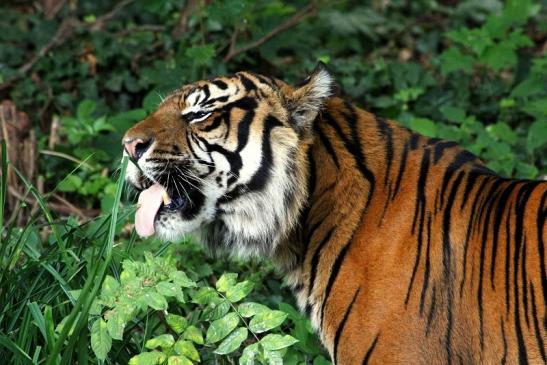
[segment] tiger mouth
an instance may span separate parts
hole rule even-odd
[[[192,207],[192,203],[190,199],[190,195],[193,191],[185,191],[184,197],[176,191],[157,183],[152,183],[149,187],[140,191],[138,199],[138,207],[135,216],[135,228],[140,237],[146,237],[153,236],[156,230],[155,226],[162,215],[167,214],[178,214],[182,215]]]

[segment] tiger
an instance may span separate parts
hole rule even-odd
[[[271,260],[283,273],[301,311],[309,317],[334,364],[546,364],[547,322],[547,273],[545,252],[547,204],[547,182],[502,178],[487,167],[479,158],[451,141],[423,136],[389,119],[376,116],[360,108],[343,95],[331,72],[321,63],[301,84],[293,86],[279,79],[244,71],[183,86],[166,97],[155,111],[127,131],[122,141],[124,153],[133,163],[128,166],[126,179],[139,193],[135,224],[138,235],[174,241],[188,234],[196,235],[209,252],[238,258],[259,257]]]

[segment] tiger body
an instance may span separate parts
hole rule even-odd
[[[186,203],[180,212],[161,208],[154,221],[155,233],[168,240],[197,231],[210,251],[227,251],[234,255],[269,257],[285,271],[301,309],[308,314],[335,364],[475,364],[546,363],[547,325],[547,274],[545,254],[547,207],[547,182],[508,180],[489,171],[475,156],[451,142],[423,137],[389,120],[376,117],[339,97],[331,96],[332,81],[327,71],[320,67],[301,87],[292,87],[280,81],[249,73],[197,83],[178,91],[164,101],[159,110],[127,132],[124,141],[129,155],[136,158],[142,173],[130,167],[128,180],[141,191],[153,184],[160,184],[172,195],[177,184],[173,175],[185,177]],[[165,172],[173,169],[170,164],[179,167],[165,179]],[[190,112],[193,119],[179,120]]]

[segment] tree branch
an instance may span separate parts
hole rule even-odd
[[[284,22],[260,38],[238,49],[235,46],[235,41],[237,38],[237,28],[232,37],[228,53],[224,58],[224,61],[227,62],[236,56],[258,47],[262,45],[280,33],[285,31],[291,28],[307,18],[313,16],[317,13],[317,9],[313,3],[310,3]]]

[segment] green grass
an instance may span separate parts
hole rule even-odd
[[[113,260],[115,234],[132,212],[129,208],[120,209],[127,159],[122,161],[116,188],[115,200],[111,213],[80,225],[73,219],[56,220],[48,208],[47,198],[40,195],[36,188],[18,174],[19,178],[26,187],[26,196],[30,194],[36,199],[39,210],[32,215],[25,227],[6,226],[5,206],[7,187],[7,171],[9,163],[6,158],[6,146],[2,144],[0,203],[1,242],[0,249],[0,353],[5,364],[71,364],[77,362],[83,364],[95,363],[88,355],[88,316],[92,301],[96,297],[106,273],[118,271]],[[25,206],[18,206],[19,213]]]

